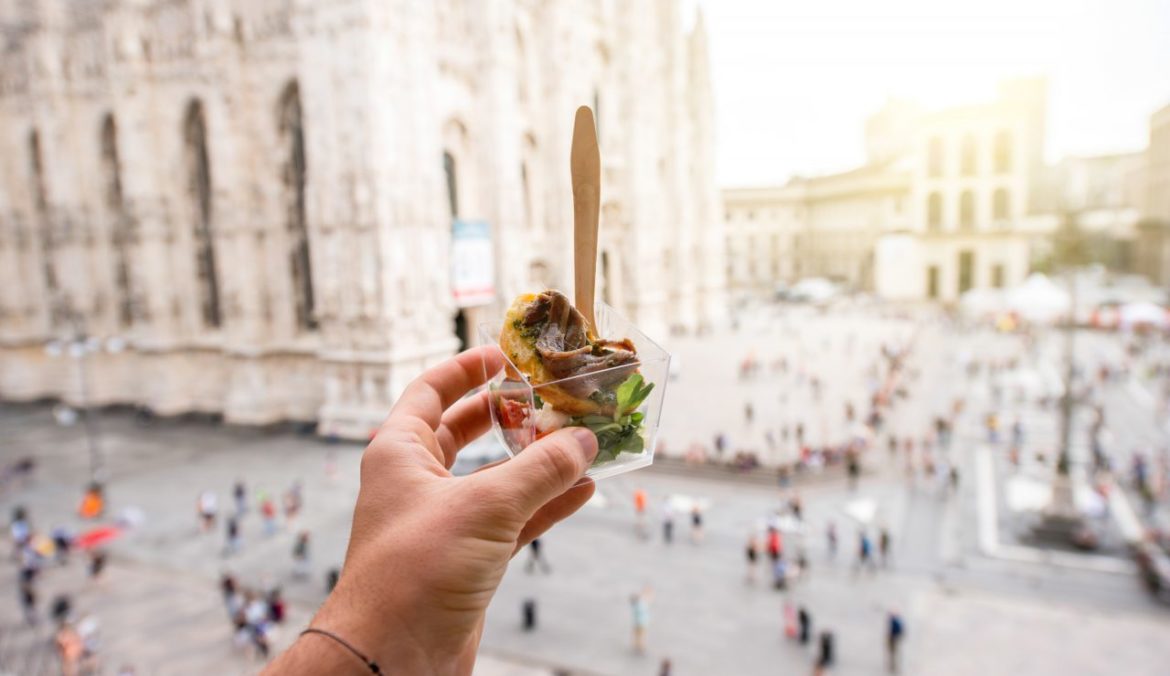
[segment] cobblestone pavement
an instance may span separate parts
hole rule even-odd
[[[757,482],[699,480],[649,469],[602,481],[597,499],[543,539],[552,573],[525,572],[526,551],[513,562],[489,614],[477,673],[528,675],[560,668],[582,674],[655,674],[661,659],[670,657],[677,674],[743,674],[808,673],[813,654],[782,637],[783,601],[807,605],[816,628],[834,631],[839,656],[833,674],[870,674],[884,671],[884,612],[896,607],[907,617],[904,674],[1155,674],[1164,666],[1165,610],[1149,602],[1133,575],[985,556],[979,549],[980,506],[974,459],[979,442],[979,413],[968,414],[953,452],[963,480],[953,495],[922,479],[908,479],[900,461],[881,448],[866,459],[868,472],[855,492],[833,478],[802,485],[805,534],[789,533],[786,549],[805,549],[810,571],[784,592],[745,582],[744,541],[791,494]],[[107,672],[125,661],[150,674],[249,673],[261,662],[234,649],[215,581],[223,569],[237,573],[247,585],[281,584],[294,610],[278,641],[288,641],[324,596],[323,573],[342,562],[362,449],[279,432],[170,421],[143,428],[121,413],[104,413],[100,419],[109,475],[111,513],[137,507],[146,521],[112,547],[111,575],[97,586],[84,581],[77,563],[45,574],[42,605],[60,588],[74,593],[77,609],[99,617]],[[764,429],[798,417],[826,416],[825,430],[835,429],[846,397],[865,368],[840,357],[853,331],[856,354],[869,354],[882,340],[911,335],[909,323],[869,316],[801,319],[798,337],[744,323],[745,338],[713,336],[710,363],[683,340],[670,347],[682,356],[679,379],[672,383],[664,434],[668,439],[708,439],[715,429],[742,427],[743,391],[779,391],[776,380],[737,383],[735,367],[755,339],[760,360],[796,339],[816,347],[828,340],[827,356],[805,360],[826,382],[821,401],[801,395],[758,407],[747,443],[759,443]],[[63,522],[81,528],[71,515],[89,466],[79,428],[56,427],[45,406],[0,406],[0,463],[31,454],[39,461],[33,483],[4,488],[0,509],[24,503],[42,531]],[[298,522],[266,538],[254,511],[243,520],[244,547],[238,556],[222,557],[223,531],[202,535],[196,530],[195,499],[200,490],[217,490],[222,509],[229,509],[231,484],[245,478],[252,496],[262,490],[279,494],[298,479],[304,482],[305,510]],[[892,428],[921,434],[927,419],[945,408],[963,381],[954,374],[958,351],[987,349],[985,337],[958,337],[926,324],[917,341],[911,400],[898,407]],[[18,623],[11,563],[0,566],[10,601],[0,606],[0,664],[14,673],[52,673],[43,635]],[[859,517],[872,510],[871,524],[887,526],[894,540],[890,566],[871,573],[853,567]],[[682,509],[693,498],[705,504],[704,539],[691,543],[688,521],[679,514],[673,544],[662,543],[659,514],[667,500]],[[647,653],[639,656],[630,649],[629,595],[647,585],[654,587]],[[302,528],[312,532],[312,575],[304,581],[292,578],[292,534]],[[650,538],[635,534],[631,494],[641,486],[651,495]],[[538,605],[538,629],[525,633],[520,626],[521,603],[531,597]],[[837,524],[842,545],[830,558],[823,533],[829,519]],[[331,450],[339,469],[332,480],[324,470]],[[792,375],[790,392],[808,392]]]

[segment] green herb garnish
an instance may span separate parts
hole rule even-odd
[[[595,414],[571,418],[568,424],[590,428],[598,438],[599,450],[595,465],[615,459],[621,452],[638,453],[644,451],[645,441],[642,433],[643,429],[644,414],[636,410],[648,397],[654,385],[646,382],[640,374],[631,375],[613,391],[597,391],[589,398],[601,404],[613,402],[615,412],[611,415]]]

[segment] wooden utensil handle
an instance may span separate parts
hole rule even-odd
[[[593,114],[589,107],[583,106],[576,111],[571,152],[571,171],[574,207],[574,292],[576,308],[587,320],[591,334],[595,334],[597,329],[594,314],[594,301],[596,282],[597,248],[600,196],[600,159]]]

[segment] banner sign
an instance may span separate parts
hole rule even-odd
[[[494,279],[494,256],[489,225],[486,221],[455,219],[452,228],[451,268],[453,296],[457,307],[467,307],[487,304],[493,301],[495,296]]]

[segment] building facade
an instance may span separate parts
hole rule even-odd
[[[1170,105],[1166,105],[1151,115],[1149,126],[1149,142],[1146,150],[1142,178],[1144,183],[1141,199],[1143,220],[1137,225],[1137,240],[1135,260],[1135,268],[1156,284],[1170,289]]]
[[[572,216],[568,157],[574,109],[585,103],[596,110],[603,163],[599,295],[653,334],[715,323],[723,311],[723,244],[713,172],[713,110],[702,19],[689,30],[676,1],[552,3],[535,0],[456,1],[154,0],[0,2],[3,57],[0,67],[0,399],[80,398],[77,366],[44,350],[53,338],[78,330],[124,349],[95,351],[91,363],[91,401],[145,406],[163,415],[207,412],[241,424],[313,419],[323,433],[365,437],[408,382],[425,368],[477,339],[476,326],[498,316],[514,295],[548,285],[570,290]],[[477,267],[488,272],[477,294],[455,295],[452,282],[453,222],[475,223],[488,237]]]
[[[911,167],[910,228],[906,233],[892,233],[877,244],[877,293],[892,299],[930,299],[953,302],[969,289],[1014,286],[1027,276],[1030,262],[1029,237],[1024,231],[1028,215],[1036,211],[1043,197],[1042,189],[1046,85],[1043,80],[1029,79],[1004,82],[995,101],[923,114],[911,133],[907,156]]]
[[[770,291],[778,285],[789,285],[806,277],[825,277],[854,289],[871,290],[874,282],[874,250],[878,237],[883,233],[905,228],[908,217],[906,210],[908,175],[894,163],[867,165],[854,171],[808,178],[797,178],[780,187],[744,188],[727,189],[723,191],[728,283],[729,288],[748,292]]]

